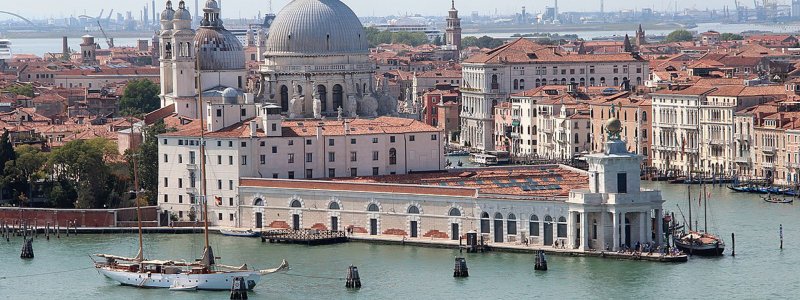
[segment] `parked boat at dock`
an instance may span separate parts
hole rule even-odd
[[[243,237],[258,237],[262,234],[249,229],[244,230],[234,229],[221,229],[220,232],[221,234],[226,236]]]

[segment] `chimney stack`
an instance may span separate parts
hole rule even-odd
[[[257,137],[257,129],[258,129],[256,120],[254,119],[249,122],[250,130],[250,137],[253,138]]]

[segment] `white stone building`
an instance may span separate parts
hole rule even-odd
[[[660,170],[668,172],[672,171],[678,175],[686,175],[693,171],[698,171],[699,160],[700,130],[700,102],[706,102],[707,95],[716,90],[712,87],[701,87],[697,86],[675,91],[663,91],[652,93],[653,121],[652,126],[653,134],[653,144],[652,148],[653,154],[653,166]]]
[[[578,54],[561,51],[558,47],[540,45],[523,38],[521,38],[483,54],[475,55],[462,62],[462,81],[461,144],[480,150],[493,150],[493,108],[497,103],[506,101],[511,94],[545,85],[612,86],[616,87],[625,85],[634,86],[643,84],[649,72],[647,61],[632,53],[610,54]]]

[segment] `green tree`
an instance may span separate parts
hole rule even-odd
[[[154,111],[160,107],[160,97],[159,99],[160,88],[158,85],[147,79],[139,79],[128,82],[123,95],[119,103],[119,108],[122,115],[136,115],[145,114]]]
[[[105,139],[98,138],[91,140],[78,140],[70,142],[52,152],[47,162],[52,177],[59,181],[68,181],[73,184],[77,193],[76,208],[101,208],[105,205],[112,206],[113,194],[120,193],[119,188],[115,185],[111,167],[107,163],[117,159],[115,143]]]
[[[135,156],[130,158],[130,153],[126,153],[127,159],[130,165],[128,167],[132,175],[134,169],[132,164],[135,158],[137,165],[137,174],[140,186],[146,193],[142,196],[149,200],[149,205],[155,205],[158,193],[158,169],[159,165],[158,152],[158,135],[168,132],[164,122],[160,121],[144,129],[144,142],[135,152]]]
[[[11,143],[9,133],[6,129],[0,139],[0,169],[4,171],[7,164],[13,164],[13,162],[16,158],[16,154],[12,144]],[[14,183],[14,176],[9,176],[4,172],[0,177],[0,199],[9,191],[13,189]]]
[[[734,41],[743,40],[744,38],[743,36],[739,34],[729,33],[722,33],[720,37],[721,40],[726,41]]]
[[[33,86],[30,84],[20,84],[16,85],[13,85],[4,89],[3,91],[6,92],[12,93],[16,95],[21,95],[33,98],[35,95]]]
[[[441,46],[443,44],[442,37],[438,35],[434,38],[433,43],[434,45]]]
[[[672,32],[666,37],[666,41],[669,42],[681,42],[692,41],[694,37],[692,33],[686,30],[680,29]]]
[[[10,181],[16,182],[18,192],[32,195],[33,182],[43,176],[42,172],[44,165],[47,160],[47,155],[41,152],[38,148],[28,145],[23,145],[16,148],[16,159],[12,161],[7,162],[4,169],[6,175]]]
[[[491,49],[496,48],[503,45],[504,41],[501,39],[495,39],[491,37],[487,36],[483,36],[479,38],[473,37],[466,37],[462,39],[462,48],[470,47],[475,46],[481,48],[487,48]]]

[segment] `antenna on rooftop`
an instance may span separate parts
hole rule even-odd
[[[270,14],[274,13],[272,4],[272,0],[269,0],[269,12]]]

